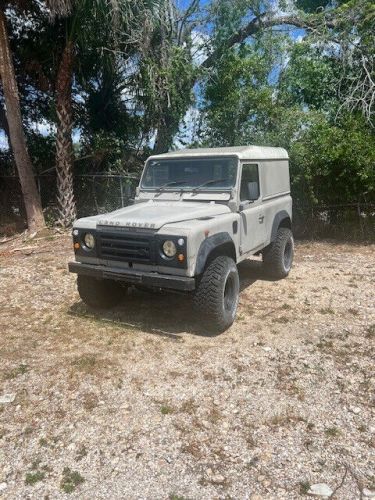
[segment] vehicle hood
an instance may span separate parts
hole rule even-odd
[[[90,228],[104,226],[127,227],[159,229],[168,223],[174,223],[214,216],[229,213],[231,209],[226,205],[222,204],[180,201],[176,202],[171,201],[169,202],[156,201],[151,200],[144,203],[137,203],[131,206],[123,208],[113,212],[83,219],[79,219],[74,226]]]

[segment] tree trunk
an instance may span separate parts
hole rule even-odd
[[[161,122],[157,130],[155,141],[153,149],[153,154],[159,154],[163,153],[168,152],[172,142],[173,138],[172,134],[164,122]]]
[[[170,108],[170,104],[166,101],[163,107],[164,111],[158,125],[156,135],[155,141],[153,149],[153,154],[159,154],[164,153],[168,151],[172,145],[174,136],[178,132],[179,120],[177,121],[172,115]]]
[[[0,76],[2,83],[11,145],[19,177],[26,211],[28,227],[30,232],[35,232],[45,227],[45,223],[40,198],[34,176],[30,157],[27,148],[26,140],[23,128],[21,114],[19,96],[7,32],[5,12],[0,7]]]
[[[56,147],[56,159],[58,198],[59,218],[59,222],[62,226],[66,227],[70,226],[76,217],[76,207],[74,198],[73,183],[73,154],[72,131],[73,124],[72,107],[72,97],[71,99],[73,73],[74,51],[73,43],[69,40],[64,49],[57,76],[56,93],[57,103],[56,107],[58,120],[57,128]]]

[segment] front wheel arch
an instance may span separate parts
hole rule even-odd
[[[203,240],[199,248],[196,261],[195,272],[195,276],[201,275],[210,263],[216,258],[220,256],[226,256],[230,258],[235,262],[237,261],[236,251],[234,242],[228,232],[220,232]]]

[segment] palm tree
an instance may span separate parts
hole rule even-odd
[[[56,105],[57,119],[56,158],[59,220],[60,224],[66,227],[70,225],[76,216],[76,208],[73,187],[73,153],[72,132],[73,126],[72,87],[75,68],[81,50],[86,50],[87,46],[97,51],[98,58],[102,59],[102,64],[109,65],[113,63],[117,49],[123,55],[129,51],[129,46],[135,47],[143,42],[144,19],[148,19],[152,23],[159,15],[156,8],[164,0],[113,0],[109,2],[105,0],[76,0],[73,4],[70,14],[66,19],[66,39],[58,70],[56,85]],[[52,0],[48,3],[52,13],[59,15],[64,15],[59,1],[58,8],[54,6],[55,2]]]
[[[98,58],[109,54],[113,55],[113,51],[119,46],[141,44],[145,20],[147,25],[158,16],[157,8],[161,0],[113,0],[109,2],[105,0],[45,0],[52,21],[57,18],[62,19],[65,25],[65,43],[60,57],[55,86],[57,123],[56,146],[56,160],[59,218],[60,225],[70,226],[76,215],[73,187],[73,155],[72,132],[73,127],[72,94],[73,77],[79,50],[83,50],[95,40],[94,46],[98,49]],[[35,230],[45,226],[40,200],[33,175],[31,161],[28,153],[22,124],[19,97],[6,28],[5,5],[4,0],[0,0],[0,74],[3,84],[12,147],[17,165],[27,212],[29,229]],[[12,0],[14,5],[21,7],[21,0]],[[98,34],[102,37],[100,48],[96,40]]]
[[[6,116],[9,128],[9,135],[14,158],[17,168],[26,212],[29,231],[33,233],[45,227],[45,223],[42,208],[41,202],[33,172],[33,168],[27,146],[22,121],[18,88],[17,85],[7,29],[7,25],[5,13],[5,4],[0,1],[0,79],[2,83],[4,98],[6,109]]]

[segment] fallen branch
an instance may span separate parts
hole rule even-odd
[[[37,249],[37,246],[33,245],[35,246],[30,246],[15,248],[10,250],[10,252],[15,253],[13,252],[22,251],[20,252],[24,251],[33,250]]]

